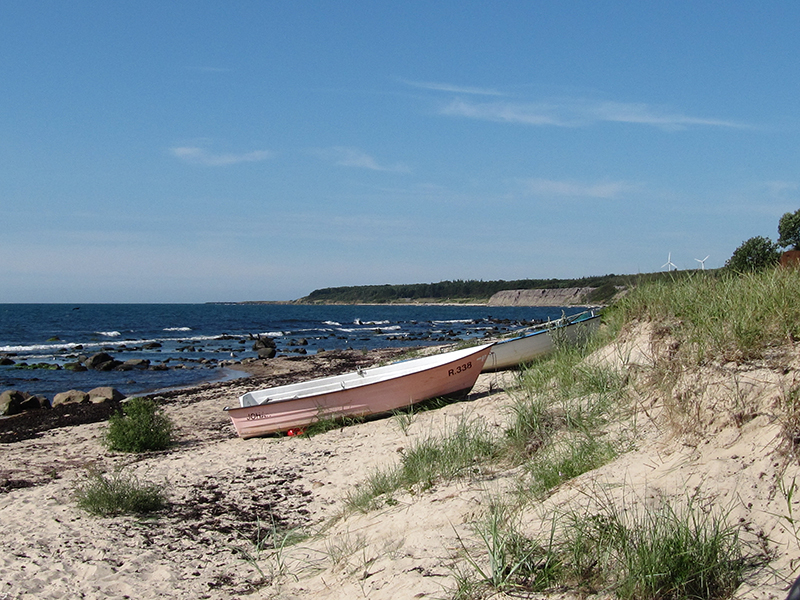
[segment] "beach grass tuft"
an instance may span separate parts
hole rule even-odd
[[[515,596],[521,593],[538,592],[546,590],[558,582],[562,570],[561,559],[552,535],[543,542],[525,535],[522,530],[518,512],[500,500],[491,501],[485,517],[475,525],[474,529],[479,541],[476,547],[468,548],[462,537],[456,534],[466,561],[474,575],[462,570],[456,579],[457,583],[456,597],[483,598],[487,590],[495,590]]]
[[[163,485],[140,482],[137,477],[122,470],[118,470],[108,474],[91,469],[75,486],[73,490],[73,495],[78,507],[91,515],[105,517],[123,514],[146,514],[160,510],[166,506],[166,498]]]
[[[455,597],[475,599],[493,597],[496,592],[516,597],[537,592],[570,589],[582,596],[605,592],[623,600],[663,599],[667,600],[728,599],[749,573],[765,562],[766,556],[760,552],[752,552],[739,536],[739,528],[728,523],[728,514],[712,511],[695,497],[672,504],[663,500],[653,507],[621,506],[601,494],[600,504],[591,510],[576,507],[550,516],[539,533],[527,535],[520,519],[521,509],[512,510],[502,504],[491,503],[485,516],[475,527],[478,543],[470,546],[457,534],[467,566],[457,571]]]
[[[416,493],[430,489],[438,481],[479,474],[484,463],[498,454],[499,446],[483,422],[461,418],[455,425],[449,428],[440,436],[431,436],[417,440],[407,449],[403,451],[400,464],[389,468],[376,470],[357,489],[348,495],[345,503],[349,509],[365,512],[380,506],[379,498],[391,502],[392,495],[400,489]]]
[[[655,506],[620,506],[610,501],[604,501],[595,513],[577,509],[568,515],[565,528],[565,563],[572,565],[571,577],[576,581],[591,582],[599,588],[613,589],[616,596],[624,600],[637,600],[643,598],[688,599],[699,598],[729,598],[743,580],[745,575],[763,560],[763,556],[749,552],[739,536],[739,528],[728,523],[728,514],[715,511],[695,497],[674,503],[662,500]]]

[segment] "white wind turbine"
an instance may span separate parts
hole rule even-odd
[[[710,257],[708,256],[707,256],[703,259],[694,259],[700,264],[700,268],[701,270],[705,270],[705,261]]]
[[[668,255],[668,261],[660,268],[668,268],[668,271],[672,271],[673,267],[676,271],[677,270],[677,266],[671,261],[671,251]]]

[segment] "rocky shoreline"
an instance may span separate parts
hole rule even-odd
[[[114,388],[105,386],[88,391],[72,390],[55,395],[52,404],[47,398],[13,390],[5,390],[0,396],[0,444],[10,443],[33,438],[48,430],[68,426],[105,421],[119,408],[126,397]],[[388,361],[409,352],[409,348],[390,348],[366,353],[352,350],[330,351],[312,356],[269,356],[269,351],[261,357],[234,364],[232,368],[246,374],[249,386],[256,387],[277,386],[313,378],[339,374],[384,361]],[[211,382],[187,388],[158,392],[149,395],[162,404],[168,404],[176,398],[183,398],[197,390],[227,389],[228,382]]]

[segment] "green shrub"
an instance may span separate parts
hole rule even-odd
[[[105,438],[106,444],[111,451],[134,452],[141,452],[167,449],[173,442],[173,423],[151,398],[133,397],[124,404],[122,414],[118,413],[111,416]]]
[[[800,250],[800,210],[792,213],[788,212],[783,215],[779,222],[778,230],[779,234],[778,245],[782,247],[789,247],[794,250]]]
[[[757,271],[760,271],[777,264],[779,259],[778,246],[769,239],[761,236],[756,236],[745,241],[736,249],[730,259],[726,262],[725,267],[735,272],[741,273]]]
[[[136,477],[119,471],[106,475],[97,471],[90,471],[75,487],[73,494],[79,508],[95,516],[112,516],[122,514],[144,514],[162,509],[167,504],[162,485],[140,483]]]

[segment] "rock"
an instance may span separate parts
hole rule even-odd
[[[257,350],[259,358],[265,359],[269,359],[274,358],[277,353],[277,350],[274,346],[269,348],[261,348]]]
[[[55,407],[62,404],[76,404],[89,402],[89,395],[85,392],[77,390],[69,390],[69,391],[56,394],[52,402],[52,406]]]
[[[63,369],[77,372],[83,372],[89,370],[82,363],[74,362],[70,362],[72,363],[67,363],[63,365]]]
[[[14,365],[15,361],[10,358],[6,356],[2,356],[1,358],[0,356],[0,365],[6,366],[9,365]]]
[[[148,369],[150,365],[150,361],[146,359],[129,359],[124,362],[116,367],[117,370],[121,370],[125,371],[130,370],[144,370]]]
[[[21,406],[25,399],[25,396],[19,390],[4,390],[0,396],[0,416],[8,416],[16,414],[22,411]]]
[[[113,401],[114,403],[122,400],[126,397],[121,392],[112,387],[105,386],[103,387],[98,387],[91,390],[88,393],[89,402],[96,404]]]
[[[268,337],[264,337],[258,336],[254,342],[252,348],[253,351],[258,351],[262,349],[272,349],[276,348],[275,342],[272,338]]]
[[[111,359],[113,360],[105,362],[99,364],[95,369],[101,371],[110,371],[115,369],[123,363],[120,361]]]
[[[21,411],[28,411],[32,410],[49,409],[50,407],[50,401],[46,397],[26,394],[23,394],[25,398],[20,406]]]
[[[105,352],[101,352],[93,355],[84,361],[84,365],[89,369],[100,370],[108,370],[107,368],[103,368],[103,365],[114,361],[114,358]]]

